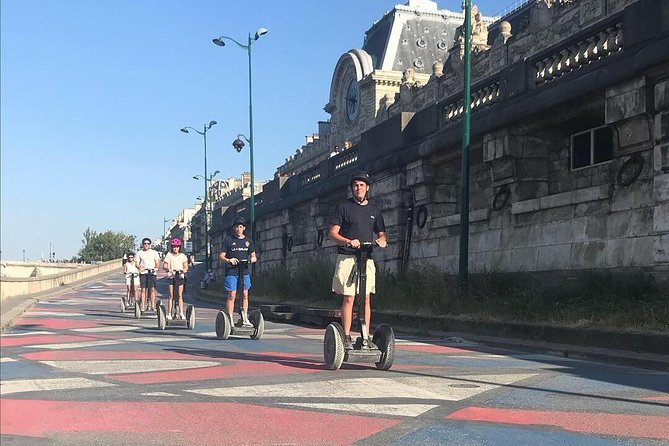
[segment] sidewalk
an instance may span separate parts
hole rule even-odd
[[[105,273],[94,276],[56,288],[33,294],[10,297],[0,301],[0,331],[3,332],[12,325],[15,320],[21,317],[22,314],[33,305],[43,299],[56,296],[82,287],[88,284],[112,275],[119,274],[117,271],[110,273]]]
[[[554,325],[504,322],[484,322],[444,316],[429,316],[381,312],[373,312],[373,323],[389,323],[397,333],[426,335],[437,338],[463,338],[469,341],[493,347],[505,348],[568,358],[588,360],[628,366],[669,371],[669,333],[620,332]],[[266,302],[258,298],[252,298],[250,302],[251,306],[261,308],[263,315],[266,319],[279,322],[315,324],[324,327],[331,321],[339,319],[339,310],[310,308],[298,305],[281,305],[276,302]],[[207,302],[223,305],[223,297],[214,291],[197,289],[191,296]]]

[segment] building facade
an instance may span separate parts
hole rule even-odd
[[[474,11],[473,24],[470,168],[470,206],[469,271],[546,274],[592,271],[630,272],[643,271],[666,281],[669,271],[669,2],[658,0],[533,0],[494,23]],[[390,245],[377,256],[382,267],[394,270],[425,261],[456,273],[459,259],[463,58],[463,16],[438,10],[434,1],[411,1],[390,11],[368,31],[364,48],[345,52],[335,64],[327,110],[332,116],[317,140],[328,147],[337,142],[352,141],[352,147],[331,157],[323,148],[291,176],[279,176],[264,186],[256,212],[260,271],[278,266],[294,268],[318,256],[334,256],[335,248],[326,235],[336,204],[347,198],[348,177],[353,170],[367,169],[374,179],[371,194],[384,211]],[[222,221],[244,212],[244,202],[226,209]],[[283,173],[298,165],[296,156],[278,169]]]

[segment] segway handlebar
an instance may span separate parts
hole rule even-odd
[[[173,278],[179,279],[183,279],[184,277],[184,272],[181,270],[173,270],[171,274]]]

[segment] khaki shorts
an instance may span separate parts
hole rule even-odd
[[[358,277],[356,276],[355,280],[351,281],[351,273],[355,265],[355,256],[349,255],[338,254],[336,261],[336,266],[332,282],[332,291],[338,294],[349,296],[354,296],[356,293]],[[372,259],[367,259],[366,282],[367,294],[375,293],[375,265]]]

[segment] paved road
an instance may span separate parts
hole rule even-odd
[[[336,372],[324,369],[322,357],[323,329],[268,323],[261,341],[239,338],[217,341],[213,328],[217,308],[198,306],[196,330],[176,329],[158,331],[156,319],[137,319],[119,311],[119,297],[124,288],[120,275],[38,303],[0,337],[1,354],[0,441],[4,445],[226,445],[269,444],[294,445],[608,445],[669,445],[669,379],[667,373],[489,348],[457,339],[399,338],[394,367],[386,373],[364,365],[346,365]]]

